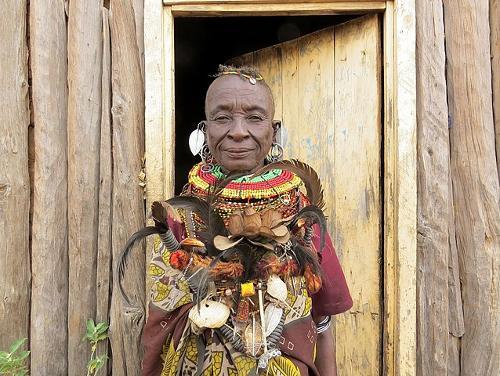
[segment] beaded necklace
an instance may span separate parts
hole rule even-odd
[[[248,206],[252,206],[257,212],[268,208],[272,208],[281,212],[285,218],[296,213],[300,195],[299,187],[301,186],[302,180],[292,172],[276,169],[255,177],[246,176],[236,179],[227,185],[222,191],[218,197],[217,204],[217,210],[223,219],[227,219],[234,210],[242,209]],[[221,166],[216,165],[211,171],[206,172],[201,169],[202,163],[194,166],[189,174],[189,182],[191,193],[199,197],[205,197],[209,194],[209,190],[215,186],[217,182],[225,178],[226,174],[222,170]]]

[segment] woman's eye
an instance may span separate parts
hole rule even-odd
[[[249,120],[254,122],[261,121],[263,120],[262,116],[258,115],[251,115],[248,117],[248,121]]]
[[[225,115],[218,115],[220,116],[216,116],[213,120],[217,122],[226,122],[231,120],[231,118],[229,116]]]

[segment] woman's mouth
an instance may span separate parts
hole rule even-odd
[[[230,158],[239,159],[245,158],[247,156],[254,151],[252,150],[254,149],[238,148],[227,148],[229,149],[225,149],[225,152]]]

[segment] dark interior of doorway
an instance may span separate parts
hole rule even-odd
[[[199,156],[193,157],[189,150],[188,141],[189,134],[195,129],[197,123],[204,119],[204,98],[206,90],[213,78],[211,76],[217,71],[218,65],[233,57],[290,40],[324,28],[348,21],[356,16],[284,16],[277,17],[177,18],[174,25],[175,37],[175,114],[176,128],[175,187],[177,195],[187,181],[187,174],[192,165],[200,160]]]

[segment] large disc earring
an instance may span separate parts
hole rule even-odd
[[[202,150],[205,143],[205,138],[206,140],[205,133],[206,124],[203,120],[197,124],[197,125],[196,129],[192,132],[191,133],[189,137],[189,147],[192,154],[195,155],[199,154]]]
[[[266,157],[267,162],[270,163],[281,161],[283,158],[283,148],[279,143],[273,142],[269,153]]]

